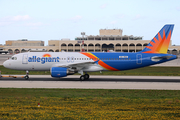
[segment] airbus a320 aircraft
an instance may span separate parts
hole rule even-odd
[[[174,25],[169,24],[171,25],[165,25],[150,42],[142,51],[136,53],[110,52],[55,52],[30,52],[22,53],[14,55],[8,60],[6,60],[3,64],[4,67],[11,69],[19,70],[23,70],[27,71],[27,73],[25,77],[25,79],[29,79],[28,72],[28,71],[32,71],[39,70],[46,71],[50,70],[52,78],[53,77],[59,77],[57,78],[68,76],[66,75],[71,75],[75,73],[81,73],[80,80],[84,80],[89,79],[89,74],[88,76],[87,72],[98,71],[106,71],[104,70],[119,71],[133,69],[147,66],[161,63],[176,59],[177,57],[176,55],[168,54],[167,53],[168,48],[170,41]]]

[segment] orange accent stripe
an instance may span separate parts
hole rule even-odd
[[[104,61],[99,60],[98,63],[99,65],[106,69],[114,71],[119,71],[119,70],[110,66],[103,62]]]
[[[99,60],[98,63],[99,65],[108,70],[116,71],[120,71],[117,69],[112,67],[105,63],[97,57],[91,53],[79,52],[84,55],[85,55],[90,58],[94,60],[92,61],[96,61]]]

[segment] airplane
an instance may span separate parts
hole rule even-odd
[[[29,79],[29,71],[46,71],[50,70],[51,76],[59,78],[64,77],[77,73],[81,73],[80,80],[85,80],[89,79],[89,75],[88,72],[99,71],[108,71],[106,70],[115,71],[120,71],[134,69],[152,65],[161,63],[177,59],[177,56],[172,54],[167,54],[168,47],[170,42],[172,31],[173,33],[174,24],[167,24],[162,28],[150,42],[142,51],[134,53],[134,52],[130,53],[124,52],[29,52],[21,53],[14,55],[3,63],[3,66],[10,69],[19,70],[25,70],[26,74],[25,79]]]

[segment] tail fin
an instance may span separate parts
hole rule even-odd
[[[168,24],[170,25],[165,25],[157,34],[150,42],[141,52],[144,53],[162,53],[166,54],[168,49],[171,37],[171,35],[173,31],[174,25],[172,24]]]

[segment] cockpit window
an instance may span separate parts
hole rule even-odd
[[[11,57],[12,60],[17,60],[17,57]]]

